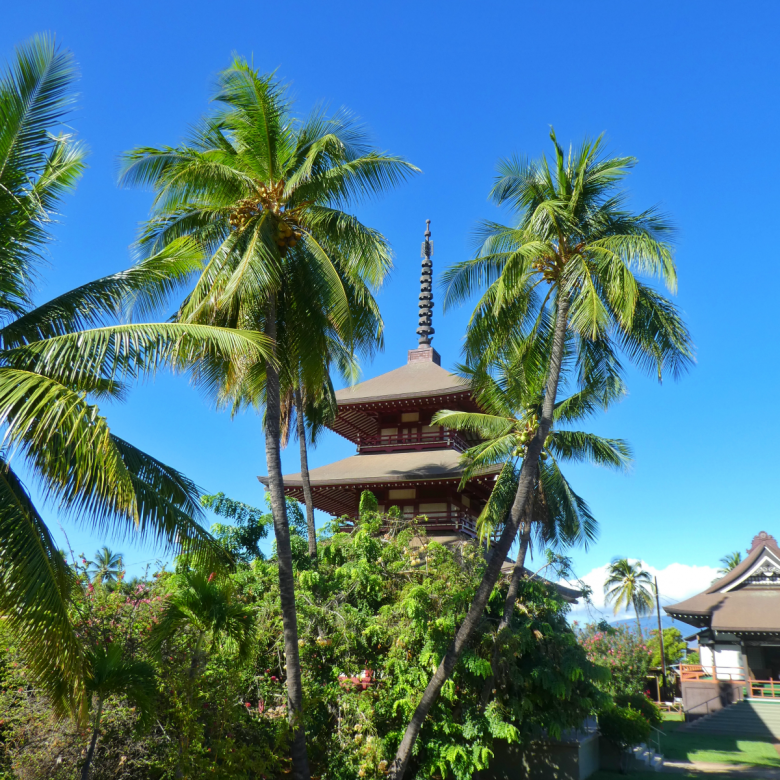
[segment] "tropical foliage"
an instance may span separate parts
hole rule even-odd
[[[735,551],[724,556],[720,560],[721,567],[717,573],[719,578],[724,576],[737,567],[742,561],[742,556],[740,551]]]
[[[36,771],[53,778],[69,778],[84,765],[84,753],[96,732],[91,778],[151,778],[192,777],[243,778],[278,775],[288,769],[290,730],[286,718],[285,672],[276,558],[241,563],[233,574],[221,577],[190,567],[185,554],[174,572],[161,571],[128,593],[89,583],[80,567],[75,608],[81,616],[76,627],[89,652],[111,657],[110,670],[95,687],[90,729],[78,731],[51,718],[44,702],[25,674],[24,661],[7,635],[0,645],[1,692],[0,769],[11,768],[22,778]],[[471,542],[451,550],[427,538],[422,528],[396,514],[378,515],[367,498],[360,522],[347,534],[334,524],[318,546],[318,568],[310,568],[303,521],[296,576],[305,708],[313,774],[346,780],[383,777],[432,663],[446,648],[450,632],[468,607],[485,563],[478,544]],[[426,727],[413,772],[421,778],[437,774],[467,780],[488,763],[497,741],[515,741],[572,727],[607,700],[596,685],[605,685],[606,674],[590,662],[566,622],[567,605],[544,580],[524,580],[507,641],[511,660],[496,683],[499,692],[485,708],[481,701],[483,683],[491,668],[492,641],[486,633],[475,638]],[[150,703],[128,683],[144,681],[147,664],[155,671]],[[484,621],[492,621],[502,612],[505,584],[497,590]]]
[[[684,640],[681,631],[674,627],[663,629],[663,647],[666,664],[668,666],[680,663],[685,656],[687,651],[687,644]],[[647,643],[651,653],[650,665],[656,667],[661,667],[661,651],[658,630],[654,629],[650,633]]]
[[[362,494],[359,518],[342,518],[316,537],[306,450],[335,411],[332,372],[353,381],[359,360],[381,349],[384,325],[374,295],[392,266],[386,238],[357,219],[354,208],[405,181],[418,170],[401,158],[377,151],[350,113],[318,111],[301,120],[282,82],[238,58],[218,76],[214,108],[179,146],[134,149],[123,157],[121,182],[154,189],[153,213],[141,232],[137,265],[40,303],[37,283],[58,208],[84,172],[85,152],[66,123],[76,71],[72,56],[46,36],[23,45],[0,78],[0,646],[0,778],[252,778],[277,776],[346,778],[473,777],[488,766],[497,745],[557,735],[598,711],[602,731],[622,748],[659,715],[642,693],[653,647],[626,629],[597,626],[575,636],[559,589],[523,568],[528,545],[587,545],[596,537],[597,521],[561,472],[564,461],[585,461],[622,469],[631,459],[627,444],[573,428],[624,395],[622,356],[659,377],[680,375],[693,360],[689,335],[675,307],[656,289],[655,279],[675,291],[670,224],[655,211],[630,212],[619,186],[635,160],[607,157],[601,138],[565,154],[553,134],[554,161],[503,160],[492,194],[496,205],[514,210],[516,224],[482,223],[476,255],[446,272],[447,306],[480,295],[466,335],[463,367],[482,412],[440,412],[434,423],[469,432],[473,446],[465,453],[466,479],[491,468],[500,474],[479,522],[480,540],[441,544],[425,535],[425,521],[379,512],[373,495]],[[201,497],[193,481],[113,434],[97,403],[125,399],[131,382],[165,368],[186,373],[223,408],[255,408],[264,418],[269,509],[259,509],[218,494]],[[104,545],[91,561],[58,550],[22,478],[30,478],[58,515],[85,524],[100,537],[154,542],[176,556],[175,570],[126,581],[122,556]],[[625,559],[613,562],[605,589],[608,602],[642,613],[653,610],[649,574]],[[284,493],[280,453],[292,434],[298,437],[305,511]],[[502,576],[503,563],[520,531],[520,549],[511,577]],[[547,569],[560,572],[569,562],[547,549]],[[178,308],[168,322],[149,322],[174,299]],[[220,518],[209,535],[201,525],[206,509]],[[679,634],[665,645],[668,660],[681,654]],[[272,524],[275,538],[270,558],[260,550]],[[723,559],[724,573],[741,561],[738,553]]]
[[[605,690],[614,696],[644,694],[647,686],[647,676],[652,652],[636,633],[623,626],[615,626],[591,624],[585,627],[579,634],[579,639],[589,658],[592,662],[609,670],[610,674],[604,686]]]

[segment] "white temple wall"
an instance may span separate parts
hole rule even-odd
[[[741,648],[732,644],[715,644],[715,664],[718,680],[745,680]],[[710,646],[699,646],[701,664],[705,672],[712,675],[713,659],[713,653]]]

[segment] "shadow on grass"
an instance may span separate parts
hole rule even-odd
[[[653,772],[640,772],[624,774],[600,771],[590,776],[589,780],[658,780],[660,774]],[[700,780],[735,780],[735,775],[726,773],[700,773],[693,774],[687,773],[683,774],[677,773],[664,775],[677,780],[693,779]]]
[[[681,724],[673,722],[665,722],[662,727],[664,734],[661,740],[661,751],[667,760],[731,764],[744,764],[775,768],[780,768],[780,756],[774,746],[775,739],[771,735],[766,739],[756,739],[733,737],[726,735],[701,734],[681,730]]]

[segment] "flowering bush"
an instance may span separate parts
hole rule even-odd
[[[629,694],[644,694],[647,682],[647,676],[651,658],[651,651],[648,646],[637,633],[625,626],[616,627],[602,624],[591,624],[579,633],[579,640],[590,661],[609,670],[610,679],[603,688],[612,695]]]

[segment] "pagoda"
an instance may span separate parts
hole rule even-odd
[[[492,490],[500,466],[485,470],[460,487],[463,472],[461,453],[476,442],[466,435],[432,424],[432,418],[439,410],[480,411],[466,381],[442,368],[440,354],[430,345],[434,334],[433,321],[432,267],[433,244],[428,220],[422,248],[422,269],[419,300],[418,347],[409,351],[405,366],[336,392],[337,416],[326,426],[356,445],[357,453],[353,456],[309,471],[313,506],[331,515],[356,517],[361,491],[370,490],[377,498],[381,512],[396,505],[406,517],[425,516],[427,532],[441,540],[475,536],[477,518]],[[285,493],[303,502],[301,473],[283,476]],[[267,485],[267,476],[259,479]]]

